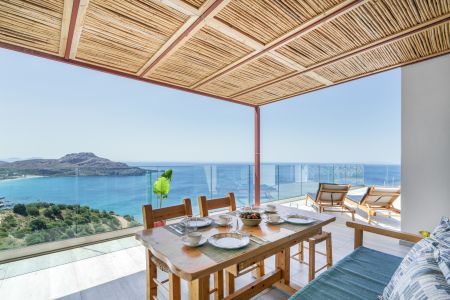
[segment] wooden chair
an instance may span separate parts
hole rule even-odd
[[[147,262],[147,299],[157,299],[157,290],[158,286],[167,289],[164,285],[165,283],[169,282],[169,287],[168,292],[170,296],[170,299],[181,299],[180,278],[174,274],[171,273],[168,266],[164,262],[153,256],[148,248],[146,252]],[[155,222],[186,216],[192,216],[192,207],[190,199],[184,199],[183,204],[179,205],[157,209],[153,209],[151,205],[144,205],[142,209],[143,217],[144,229],[149,229],[154,228]],[[158,281],[157,276],[157,268],[169,275],[168,279],[162,281]]]
[[[393,206],[394,201],[398,199],[401,194],[401,188],[383,187],[379,187],[371,186],[364,195],[365,196],[360,197],[352,195],[347,195],[347,200],[349,200],[354,204],[360,209],[367,213],[368,217],[368,223],[371,224],[371,220],[372,216],[376,216],[377,211],[381,210],[385,210],[389,212],[389,213],[394,212],[400,214],[400,210]]]
[[[308,243],[309,247],[304,246],[304,242],[303,241],[299,243],[299,252],[290,257],[297,260],[301,263],[309,266],[309,274],[308,278],[310,282],[315,278],[315,274],[325,268],[329,269],[333,265],[332,254],[332,237],[331,233],[327,232],[323,232],[320,234],[318,234],[308,239]],[[316,269],[315,264],[315,253],[322,255],[326,257],[326,264],[323,266]],[[320,251],[316,251],[316,245],[324,241],[326,242],[326,249],[325,253]],[[309,249],[309,262],[305,262],[304,257],[304,249]]]
[[[355,210],[351,207],[345,204],[345,200],[348,192],[351,186],[350,184],[336,184],[320,183],[319,186],[318,192],[315,194],[308,193],[306,196],[306,202],[308,205],[308,201],[312,201],[314,206],[318,209],[320,213],[327,211],[334,212],[336,207],[342,211],[349,211],[352,215],[352,220],[355,220],[354,213],[355,215]]]
[[[261,277],[265,275],[264,266],[264,260],[260,261],[256,261],[232,266],[225,269],[225,289],[228,295],[234,293],[235,289],[235,278],[252,271],[254,271],[254,275],[257,277]],[[204,217],[209,215],[209,211],[221,208],[228,208],[229,212],[236,210],[236,203],[234,193],[230,192],[225,198],[209,199],[209,200],[204,196],[200,196],[198,200],[199,202],[200,215]],[[216,276],[221,280],[223,285],[223,273],[219,272]],[[220,280],[215,280],[215,284],[220,284]]]

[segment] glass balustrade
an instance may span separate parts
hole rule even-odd
[[[229,192],[234,192],[238,206],[254,204],[254,166],[246,164],[205,164],[175,165],[142,165],[132,169],[95,169],[91,168],[63,169],[42,169],[40,173],[31,175],[25,170],[0,169],[0,251],[73,238],[105,233],[139,226],[142,222],[141,207],[148,202],[156,208],[160,206],[160,200],[152,191],[152,187],[159,176],[169,169],[173,171],[170,194],[161,203],[163,207],[180,204],[184,197],[192,200],[194,214],[198,213],[198,197],[203,194],[209,198],[223,197]],[[347,183],[355,187],[372,185],[393,186],[400,186],[400,167],[391,165],[331,164],[303,163],[305,164],[261,164],[261,202],[296,199],[310,192],[316,192],[319,183]]]

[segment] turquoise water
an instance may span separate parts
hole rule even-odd
[[[48,177],[0,181],[0,197],[4,197],[12,203],[29,203],[39,201],[57,203],[86,205],[101,210],[113,211],[122,215],[129,214],[141,219],[141,206],[146,203],[157,204],[157,200],[151,192],[150,187],[159,174],[168,167],[160,166],[156,167],[144,167],[150,172],[146,175],[140,176],[110,176]],[[261,183],[262,187],[262,202],[297,196],[316,190],[318,182],[350,183],[354,185],[400,185],[400,166],[370,165],[289,164],[277,165],[262,165]],[[232,190],[235,194],[239,205],[247,204],[253,197],[253,167],[248,165],[193,165],[189,166],[170,166],[173,170],[172,188],[168,200],[164,202],[164,206],[179,204],[181,200],[186,197],[193,199],[194,211],[197,211],[197,196],[202,195],[209,197],[220,197]]]

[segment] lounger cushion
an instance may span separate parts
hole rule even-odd
[[[318,193],[308,193],[306,194],[314,200],[316,200],[317,194]]]
[[[400,263],[402,258],[391,255],[363,247],[360,247],[339,262],[329,270],[321,274],[289,299],[293,300],[324,299],[336,300],[347,299],[376,299],[382,293],[384,288],[390,280],[392,275]]]
[[[364,197],[364,195],[347,195],[347,199],[348,199],[356,203],[356,204],[360,204]]]

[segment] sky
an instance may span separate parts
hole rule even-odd
[[[249,107],[171,89],[11,51],[0,49],[0,160],[23,159],[35,157],[46,158],[58,158],[68,153],[81,152],[92,152],[99,156],[118,161],[139,162],[247,162],[253,161],[254,137],[254,110]],[[398,69],[302,95],[261,107],[261,162],[384,163],[400,164],[400,70]]]

